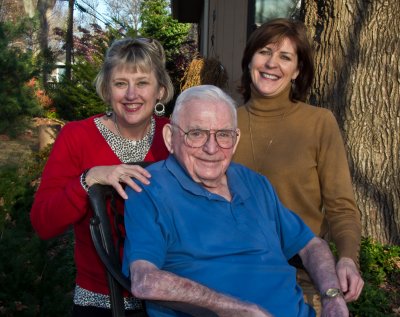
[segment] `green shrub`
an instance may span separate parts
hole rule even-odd
[[[92,64],[83,61],[79,61],[72,67],[73,71],[73,78],[70,80],[65,79],[59,84],[57,89],[52,95],[56,109],[57,116],[67,121],[84,119],[95,114],[101,113],[106,111],[106,106],[102,100],[98,97],[93,81],[97,74],[99,68]]]
[[[0,316],[69,316],[72,303],[72,293],[74,282],[75,270],[73,260],[73,237],[70,231],[63,236],[47,241],[40,240],[33,230],[30,223],[29,214],[33,199],[35,187],[34,182],[40,172],[46,158],[47,154],[41,153],[36,161],[28,163],[26,168],[22,169],[17,166],[8,165],[0,167],[0,286]]]
[[[399,316],[393,309],[398,309],[400,302],[400,246],[388,246],[377,243],[368,238],[364,238],[362,241],[360,255],[360,266],[363,278],[365,282],[364,288],[360,297],[356,302],[349,304],[349,308],[354,317],[380,317]]]
[[[27,82],[38,72],[38,68],[34,64],[33,54],[30,50],[21,48],[17,43],[23,41],[27,31],[34,24],[34,20],[30,19],[26,19],[16,23],[10,23],[0,22],[0,95],[2,114],[0,118],[0,133],[5,133],[14,136],[21,132],[26,125],[26,117],[37,115],[41,112],[40,106],[36,101],[33,90],[27,86]]]
[[[98,113],[105,112],[107,107],[97,94],[94,84],[94,80],[101,67],[106,49],[108,48],[115,36],[114,31],[111,29],[104,31],[98,25],[92,24],[90,30],[79,26],[80,36],[74,36],[74,62],[72,66],[72,74],[71,78],[63,78],[62,80],[51,93],[58,118],[68,121],[84,119]],[[57,28],[55,32],[61,39],[65,38],[65,31]]]

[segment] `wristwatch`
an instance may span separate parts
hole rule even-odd
[[[337,288],[330,288],[326,290],[322,295],[323,298],[332,298],[339,297],[343,296],[343,294],[341,290]]]

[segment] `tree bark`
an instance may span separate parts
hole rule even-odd
[[[73,41],[73,20],[74,8],[75,0],[69,0],[68,10],[68,14],[66,38],[66,59],[65,66],[66,64],[65,78],[70,81],[72,78],[72,63]]]
[[[42,80],[44,85],[46,85],[48,80],[48,76],[51,70],[51,54],[49,48],[49,30],[48,15],[48,11],[54,7],[56,0],[37,0],[37,8],[39,12],[40,26],[39,38],[40,48],[43,60],[42,65]]]
[[[310,103],[331,109],[336,116],[342,131],[347,151],[357,202],[360,209],[364,235],[383,243],[400,244],[400,73],[400,36],[400,7],[398,1],[372,0],[303,0],[302,17],[310,31],[315,53],[316,76],[310,97]]]

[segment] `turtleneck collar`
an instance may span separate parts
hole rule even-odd
[[[262,96],[251,84],[251,97],[245,105],[249,112],[254,115],[268,117],[281,116],[284,114],[288,114],[288,111],[292,109],[289,108],[294,108],[295,103],[290,101],[289,96],[291,85],[289,84],[282,92],[277,95],[273,96]]]

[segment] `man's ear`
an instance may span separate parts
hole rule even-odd
[[[240,129],[237,128],[236,130],[238,134],[237,136],[236,143],[233,148],[233,154],[234,154],[238,145],[240,139],[241,133]]]
[[[170,124],[166,124],[163,128],[163,134],[164,142],[168,150],[171,154],[173,153],[172,144],[172,125]]]

